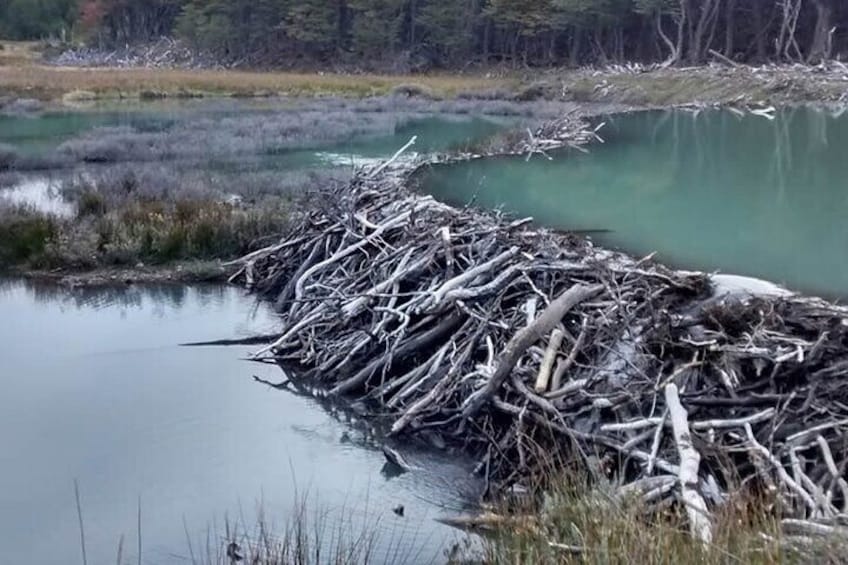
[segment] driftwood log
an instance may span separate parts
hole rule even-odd
[[[373,414],[389,419],[392,435],[424,435],[461,445],[480,460],[478,470],[494,487],[506,488],[561,462],[579,466],[656,505],[675,498],[687,507],[695,534],[707,543],[711,537],[709,511],[742,486],[780,497],[782,515],[809,530],[831,529],[848,512],[848,311],[824,301],[785,294],[723,293],[706,274],[674,272],[648,259],[638,260],[594,247],[582,238],[533,227],[529,221],[450,207],[407,189],[411,166],[394,164],[358,174],[349,185],[329,189],[302,210],[282,242],[244,257],[232,278],[272,301],[282,315],[281,337],[256,353],[257,359],[300,367],[297,378],[337,396],[370,404]]]

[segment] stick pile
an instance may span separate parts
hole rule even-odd
[[[792,296],[720,295],[707,275],[675,272],[646,259],[640,261],[596,248],[581,238],[533,227],[530,222],[448,206],[405,189],[408,169],[383,167],[376,176],[364,170],[347,186],[327,191],[303,212],[283,242],[243,257],[233,278],[273,301],[282,317],[282,332],[274,343],[256,353],[257,359],[300,366],[299,378],[342,398],[364,402],[391,422],[391,432],[461,444],[480,458],[478,469],[495,489],[513,485],[556,462],[570,462],[654,506],[681,499],[687,506],[695,535],[708,542],[710,521],[703,515],[741,486],[779,496],[785,517],[800,520],[835,520],[848,512],[848,379],[848,312],[823,301]],[[797,522],[816,529],[819,522]]]

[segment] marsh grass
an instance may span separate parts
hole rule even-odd
[[[235,543],[243,562],[258,565],[303,565],[434,564],[444,563],[450,559],[436,546],[421,546],[422,539],[411,539],[402,531],[389,527],[378,515],[370,513],[367,501],[356,506],[331,507],[323,505],[313,491],[295,495],[296,502],[280,525],[271,521],[263,505],[259,505],[249,522],[241,511],[236,519],[225,517],[223,528],[209,527],[201,539],[193,539],[188,526],[184,524],[187,552],[191,563],[199,565],[231,565],[231,560],[227,553],[229,545]],[[432,549],[433,555],[426,554]]]
[[[100,267],[134,266],[139,263],[160,264],[189,260],[197,261],[232,258],[249,251],[264,240],[281,232],[286,227],[289,212],[288,203],[281,199],[267,200],[260,206],[247,206],[214,200],[132,201],[115,208],[109,208],[104,197],[90,191],[77,200],[77,217],[69,219],[57,218],[28,208],[16,207],[0,207],[0,268],[64,269],[85,270]]]
[[[148,124],[138,120],[129,125],[98,127],[65,141],[54,150],[24,159],[9,146],[0,151],[0,169],[37,170],[49,167],[71,167],[77,165],[187,161],[240,160],[263,157],[279,157],[291,152],[327,147],[351,141],[389,135],[417,120],[435,117],[465,119],[469,116],[489,116],[495,118],[513,118],[512,122],[534,122],[568,111],[569,105],[542,102],[531,107],[513,102],[472,100],[434,101],[393,96],[351,101],[338,98],[315,101],[292,101],[292,106],[269,109],[248,109],[237,113],[238,106],[212,114],[186,112],[168,122]]]
[[[264,97],[271,95],[367,97],[386,94],[399,85],[416,84],[439,97],[452,97],[461,92],[511,87],[517,80],[470,75],[449,75],[395,76],[368,74],[301,73],[291,72],[259,72],[228,70],[128,69],[51,67],[24,56],[14,57],[10,54],[3,69],[1,94],[16,96],[26,95],[44,100],[57,99],[72,91],[88,91],[100,100],[127,99],[181,98],[211,96]]]

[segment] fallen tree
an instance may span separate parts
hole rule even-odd
[[[499,492],[559,463],[573,465],[656,508],[677,500],[686,506],[695,536],[710,542],[710,511],[742,487],[779,498],[781,515],[806,532],[842,532],[837,523],[848,513],[848,439],[848,311],[831,303],[781,292],[761,294],[723,290],[708,275],[673,271],[647,258],[639,260],[597,248],[583,238],[534,227],[530,221],[450,207],[408,189],[411,165],[389,164],[358,174],[350,184],[327,189],[304,208],[289,234],[279,243],[243,258],[233,279],[274,302],[283,320],[279,339],[256,353],[256,359],[298,367],[296,378],[331,395],[368,404],[374,416],[389,419],[391,434],[429,437],[460,445],[479,458],[478,472]]]

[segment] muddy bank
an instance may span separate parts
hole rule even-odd
[[[5,276],[18,277],[38,281],[49,282],[69,288],[110,286],[115,285],[158,284],[225,283],[230,273],[219,261],[188,261],[174,264],[146,266],[142,264],[130,267],[102,267],[80,272],[70,269],[59,268],[50,270],[28,269],[11,269],[5,272]]]

